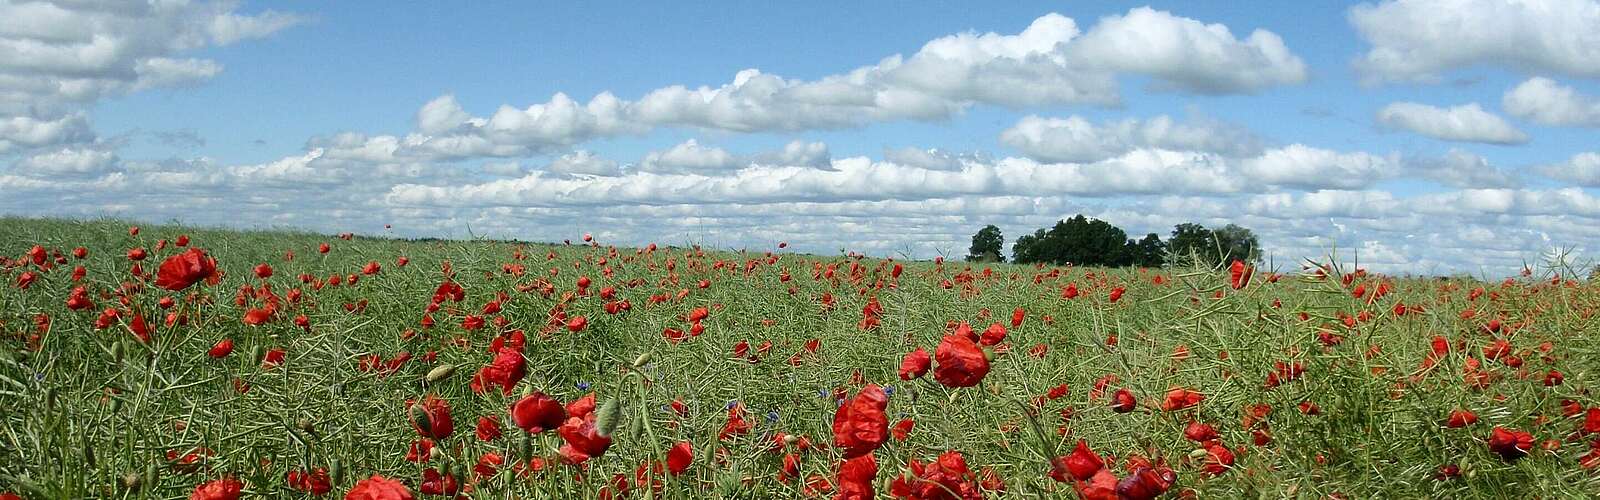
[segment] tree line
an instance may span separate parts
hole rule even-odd
[[[1139,239],[1129,238],[1125,231],[1109,223],[1080,214],[1071,218],[1060,220],[1054,225],[1017,238],[1012,246],[1011,261],[1022,264],[1041,263],[1064,265],[1119,267],[1125,266],[1158,267],[1168,264],[1191,263],[1208,266],[1238,260],[1254,262],[1260,259],[1259,242],[1251,230],[1231,223],[1216,229],[1209,229],[1197,223],[1179,223],[1165,241],[1156,233],[1150,233]],[[997,225],[986,225],[975,234],[966,260],[974,262],[1005,262],[1004,237]]]

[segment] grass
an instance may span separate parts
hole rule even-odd
[[[0,219],[0,256],[21,257],[36,245],[61,252],[67,262],[44,273],[31,264],[0,264],[0,489],[31,498],[182,498],[212,478],[236,476],[250,494],[299,497],[283,480],[290,469],[330,468],[335,497],[372,473],[398,479],[417,489],[425,468],[455,474],[475,498],[582,498],[598,496],[615,474],[634,484],[636,470],[681,440],[693,444],[693,464],[684,475],[663,475],[659,491],[633,486],[630,497],[802,497],[818,478],[833,482],[840,454],[824,445],[802,453],[800,478],[780,482],[782,454],[771,451],[774,434],[805,435],[819,445],[831,444],[836,392],[855,395],[864,380],[893,388],[887,418],[916,422],[908,440],[889,440],[877,453],[876,491],[883,498],[909,463],[957,449],[976,473],[986,468],[1003,481],[1006,497],[1071,497],[1074,487],[1050,479],[1050,459],[1069,453],[1080,438],[1100,454],[1166,461],[1180,478],[1173,489],[1206,497],[1487,498],[1592,495],[1600,482],[1580,461],[1592,437],[1577,435],[1584,415],[1564,416],[1562,400],[1593,408],[1600,288],[1588,282],[1555,282],[1543,272],[1505,283],[1366,275],[1351,280],[1290,275],[1268,284],[1265,269],[1242,291],[1228,287],[1228,272],[1205,269],[1091,269],[875,260],[785,253],[634,249],[480,241],[411,241],[304,233],[149,226],[130,236],[126,222]],[[502,438],[485,442],[472,436],[478,416],[503,419],[511,402],[534,389],[567,403],[593,391],[600,402],[619,401],[621,420],[610,450],[580,467],[560,463],[555,432],[530,435],[504,423]],[[980,386],[958,389],[895,375],[902,356],[920,346],[932,354],[950,322],[1007,323],[1017,307],[1026,312]],[[216,259],[224,279],[171,293],[131,276],[127,250],[143,246],[147,273],[181,248],[155,246],[184,234]],[[488,362],[495,316],[527,334],[527,374],[511,395],[473,393],[468,382]],[[431,393],[450,401],[456,429],[427,464],[405,459],[415,439],[405,402]],[[300,288],[304,297],[266,325],[246,325],[235,294],[265,281],[279,296]],[[1191,420],[1213,424],[1238,460],[1218,476],[1207,475],[1183,429]],[[1526,430],[1537,439],[1528,457],[1507,462],[1484,445],[1495,426]],[[463,303],[444,302],[432,330],[418,326],[447,262],[467,294]],[[1119,414],[1089,392],[1108,373],[1140,399],[1140,410]],[[1257,447],[1241,420],[1249,404],[1268,404],[1271,443]],[[696,307],[709,308],[704,334],[674,344],[662,337],[663,328],[689,329],[685,316]],[[1175,386],[1206,394],[1198,409],[1164,412],[1155,406]],[[464,331],[460,321],[503,292],[509,297],[485,329]],[[1304,378],[1268,390],[1262,382],[1277,362],[1301,362]],[[360,370],[364,355],[391,359],[403,351],[415,357],[390,376]],[[383,268],[350,284],[313,289],[298,276],[360,275],[369,261]],[[734,401],[745,409],[751,432],[718,440]],[[1510,341],[1522,367],[1484,358],[1483,348],[1497,337]],[[1480,359],[1494,381],[1479,389],[1463,382],[1467,358]],[[190,473],[166,459],[199,447],[214,453]],[[597,292],[610,285],[634,307],[608,315]],[[587,317],[588,327],[575,334],[550,321],[557,304],[567,315]],[[85,285],[97,307],[73,312],[64,306],[71,289]],[[1421,370],[1435,335],[1456,346],[1430,370]],[[1474,411],[1482,421],[1456,430],[1440,424],[1457,407]],[[882,325],[865,331],[859,324],[869,296],[883,305]],[[773,346],[754,363],[732,356],[740,341]],[[135,311],[154,325],[150,343],[139,343],[128,327]],[[160,298],[173,297],[187,324],[166,327]],[[1382,282],[1394,290],[1376,301],[1351,296],[1357,284],[1373,290]],[[523,477],[510,465],[537,457],[548,460],[544,470]],[[472,468],[491,452],[506,461],[483,478]],[[235,342],[234,354],[217,361],[206,352],[225,337]],[[274,347],[285,350],[285,364],[264,369],[260,359]],[[591,295],[566,297],[581,275],[593,280]],[[1035,407],[1033,399],[1067,383],[1068,394]],[[105,330],[94,325],[107,307],[123,313]],[[1437,480],[1438,468],[1451,463],[1462,469],[1459,479]],[[445,364],[455,373],[428,385],[425,374]],[[1542,383],[1549,369],[1565,375],[1560,386]],[[263,262],[275,269],[266,281],[251,272]],[[14,285],[30,270],[38,277],[25,291]],[[1499,335],[1484,330],[1493,317],[1507,325]],[[1069,282],[1083,291],[1077,299],[1061,298]],[[1396,302],[1423,309],[1396,317]],[[1340,318],[1371,313],[1351,329]],[[69,278],[78,264],[88,271],[80,284]],[[526,266],[521,277],[504,272],[508,263]],[[1321,408],[1315,416],[1297,410],[1303,401]],[[1107,296],[1117,286],[1127,291],[1115,304]],[[688,408],[681,416],[667,406],[676,399]],[[69,255],[79,245],[88,249],[87,260]],[[305,314],[309,332],[288,319]],[[1049,346],[1043,357],[1028,355],[1035,345]]]

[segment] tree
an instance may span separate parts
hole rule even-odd
[[[1214,231],[1214,236],[1217,241],[1218,253],[1216,262],[1229,263],[1234,260],[1242,260],[1248,263],[1254,263],[1260,259],[1260,252],[1258,239],[1251,230],[1234,224],[1229,224]]]
[[[1213,240],[1213,232],[1202,225],[1193,223],[1181,223],[1175,227],[1167,243],[1167,247],[1175,262],[1193,263],[1203,265],[1212,265],[1215,252]]]
[[[1072,218],[1059,221],[1049,230],[1039,229],[1032,235],[1026,235],[1018,239],[1014,245],[1014,261],[1021,263],[1045,262],[1059,265],[1069,263],[1082,266],[1112,266],[1125,265],[1130,259],[1125,247],[1127,239],[1124,231],[1104,221],[1085,217],[1080,214]]]
[[[1174,258],[1202,266],[1215,266],[1237,260],[1252,262],[1259,260],[1260,252],[1258,239],[1251,230],[1234,224],[1229,224],[1216,230],[1210,230],[1201,225],[1192,223],[1184,223],[1176,226],[1167,245]]]
[[[1004,239],[1000,229],[996,226],[991,224],[980,229],[973,237],[971,246],[966,260],[970,262],[1004,262],[1005,258],[1003,254],[1003,243]]]
[[[1149,233],[1142,239],[1136,242],[1130,239],[1128,243],[1128,251],[1131,257],[1129,264],[1142,267],[1161,267],[1165,262],[1167,243],[1162,241],[1156,233]]]

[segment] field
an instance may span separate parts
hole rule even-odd
[[[1392,277],[1340,269],[1080,269],[791,254],[774,246],[737,253],[678,247],[615,248],[571,234],[571,244],[405,240],[286,232],[243,232],[98,221],[0,219],[0,434],[0,491],[26,498],[211,498],[262,497],[406,498],[456,494],[471,498],[999,498],[1303,497],[1307,498],[1591,496],[1600,491],[1600,402],[1590,389],[1600,378],[1600,286],[1543,268],[1503,282]],[[920,348],[932,359],[924,375],[907,355]]]

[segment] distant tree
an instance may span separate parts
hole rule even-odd
[[[1237,260],[1255,262],[1260,259],[1259,241],[1253,231],[1232,223],[1215,230],[1208,229],[1201,225],[1192,223],[1184,223],[1176,226],[1167,244],[1172,257],[1186,261],[1192,258],[1195,264],[1206,266],[1214,266]]]
[[[1214,236],[1217,240],[1218,258],[1215,262],[1228,263],[1234,260],[1242,260],[1253,264],[1260,259],[1259,243],[1255,234],[1249,229],[1233,224],[1229,224],[1214,231]]]
[[[1162,241],[1156,233],[1149,233],[1143,239],[1136,241],[1129,239],[1127,248],[1130,258],[1130,265],[1145,267],[1161,267],[1165,262],[1167,243]]]
[[[1181,263],[1194,263],[1202,265],[1213,265],[1216,255],[1213,232],[1202,225],[1193,223],[1184,223],[1176,225],[1167,242],[1167,248],[1172,258]]]
[[[1059,221],[1049,230],[1039,229],[1032,235],[1025,235],[1016,241],[1013,248],[1013,260],[1019,263],[1045,262],[1059,265],[1069,263],[1084,266],[1109,266],[1126,265],[1130,259],[1129,254],[1125,248],[1127,239],[1124,231],[1104,221],[1085,217],[1080,214],[1072,218]]]
[[[1004,262],[1005,258],[1003,254],[1003,243],[1004,239],[1001,230],[996,226],[991,224],[980,229],[973,237],[971,246],[966,260],[972,262]]]

